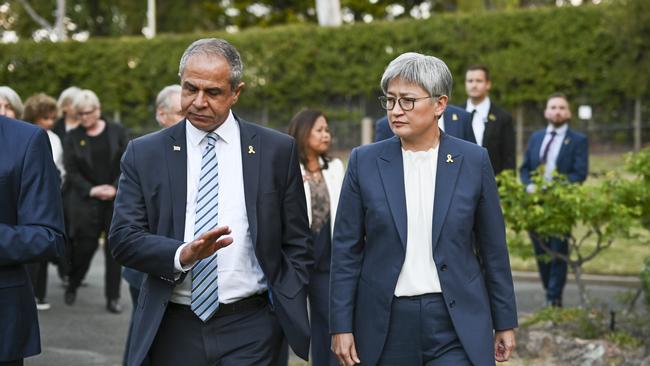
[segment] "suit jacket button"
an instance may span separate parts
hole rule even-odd
[[[443,272],[447,270],[447,265],[445,264],[444,263],[441,267],[441,271]]]
[[[455,306],[455,300],[453,300],[449,302],[449,307],[452,308]]]

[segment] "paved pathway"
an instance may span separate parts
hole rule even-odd
[[[74,366],[109,365],[120,365],[131,312],[131,305],[126,282],[122,287],[122,299],[126,309],[121,315],[109,314],[105,308],[105,299],[103,293],[103,253],[100,249],[96,254],[86,281],[88,285],[79,289],[77,301],[73,307],[63,304],[63,289],[53,266],[50,267],[49,288],[49,300],[52,305],[51,310],[39,312],[43,352],[38,356],[27,359],[25,364],[29,366],[61,365]],[[540,308],[544,300],[541,286],[537,280],[535,274],[517,273],[515,279],[518,306],[520,314],[528,314]],[[592,297],[618,308],[616,296],[631,290],[619,282],[606,281],[607,285],[600,285],[592,282],[589,286]],[[576,285],[570,283],[566,290],[564,303],[568,306],[576,306],[578,302]],[[298,360],[295,356],[291,359],[298,365]]]

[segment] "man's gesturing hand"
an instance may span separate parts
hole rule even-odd
[[[335,353],[337,358],[340,365],[351,366],[358,364],[361,362],[357,355],[354,339],[353,333],[340,333],[332,335],[332,343],[331,350]]]
[[[233,238],[225,235],[229,235],[231,231],[228,226],[222,226],[210,230],[201,235],[200,237],[189,243],[182,249],[179,258],[182,266],[186,266],[204,258],[206,258],[210,256],[218,250],[229,245],[233,242]]]

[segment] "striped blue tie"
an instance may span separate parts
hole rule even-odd
[[[215,150],[215,146],[218,136],[213,131],[205,137],[208,143],[203,153],[197,197],[195,224],[195,238],[217,226],[218,220],[218,164]],[[199,260],[192,270],[191,309],[204,323],[210,319],[219,307],[217,277],[217,253],[215,252],[212,256]]]

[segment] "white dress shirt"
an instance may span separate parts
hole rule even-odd
[[[404,178],[407,215],[407,238],[405,259],[396,285],[395,296],[413,296],[431,293],[441,293],[441,287],[436,266],[433,257],[432,234],[433,213],[437,167],[438,147],[427,150],[415,152],[402,150],[404,169]]]
[[[63,159],[63,150],[61,141],[59,137],[53,132],[49,130],[46,130],[51,146],[53,158],[56,167],[60,173],[61,183],[63,185],[66,174]]]
[[[231,112],[225,122],[214,131],[218,136],[215,146],[218,163],[219,176],[218,213],[218,226],[230,226],[233,243],[218,251],[218,291],[220,303],[231,303],[264,291],[267,287],[266,280],[255,254],[250,232],[245,203],[240,133],[239,126]],[[187,120],[186,125],[187,157],[187,192],[184,239],[187,244],[195,238],[194,231],[197,194],[201,168],[202,154],[207,144],[205,137],[207,132],[197,129]],[[175,287],[170,300],[176,303],[189,305],[191,301],[191,273],[187,273],[183,282]],[[185,244],[177,250],[174,264],[177,271],[189,271],[193,265],[181,269],[179,255]]]
[[[547,181],[551,181],[554,172],[556,168],[557,159],[568,129],[568,125],[565,124],[558,128],[556,128],[551,124],[549,124],[546,129],[546,133],[543,140],[539,154],[541,160],[544,152],[552,137],[551,132],[555,130],[556,135],[552,143],[549,148],[546,160],[544,176]]]
[[[470,99],[467,100],[466,106],[466,110],[471,113],[475,110],[477,111],[474,114],[472,122],[472,126],[476,141],[477,145],[483,146],[483,142],[485,127],[485,125],[488,121],[488,117],[491,106],[491,100],[487,97],[477,105],[474,105]]]
[[[441,115],[438,120],[438,125],[440,129],[444,132],[445,132],[445,126],[444,115]]]

